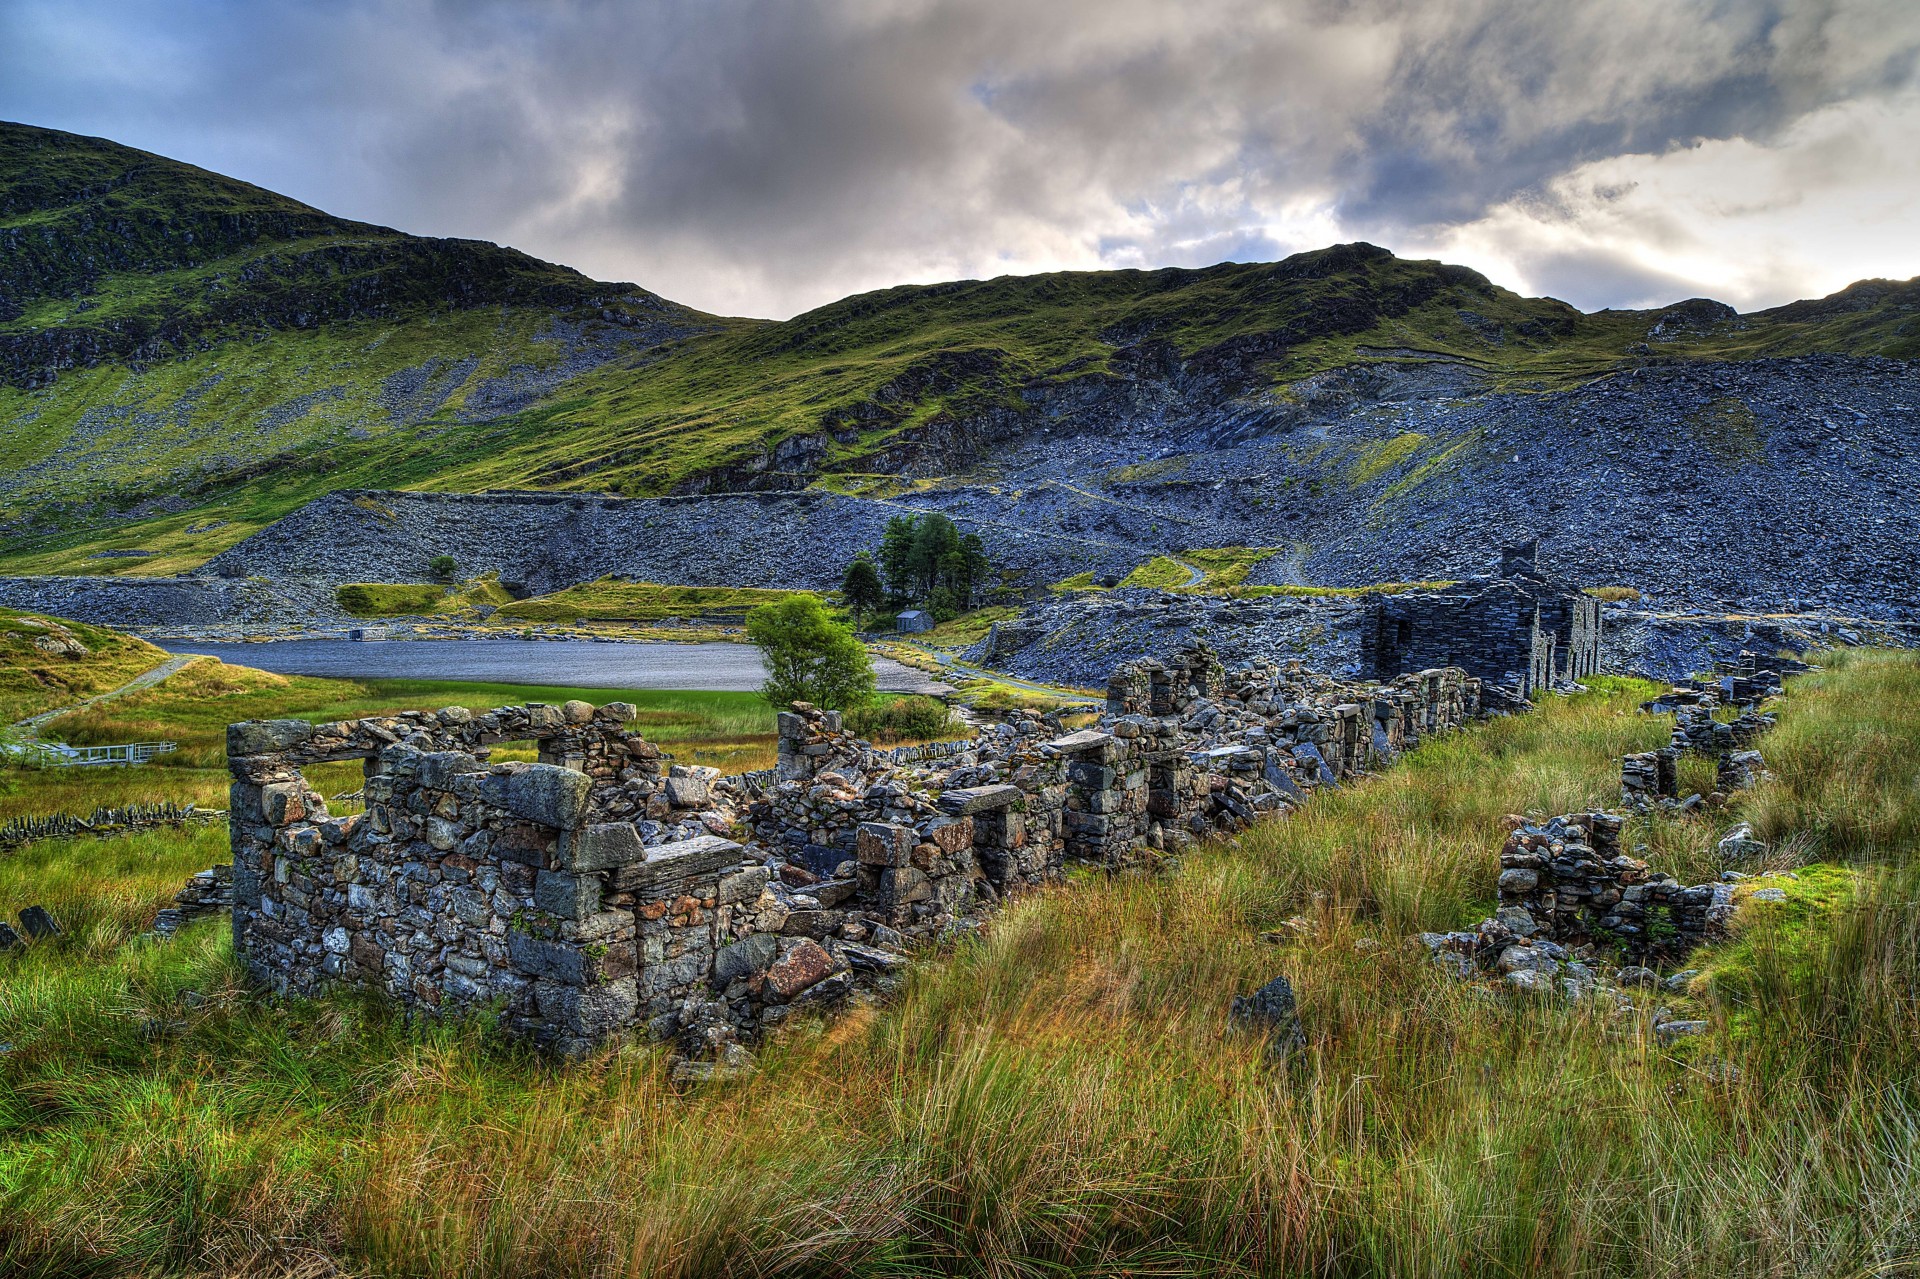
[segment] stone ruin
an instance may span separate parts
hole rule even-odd
[[[1740,872],[1724,871],[1720,882],[1688,886],[1620,849],[1626,816],[1598,812],[1560,815],[1541,823],[1511,816],[1509,836],[1501,850],[1497,913],[1470,930],[1421,936],[1426,946],[1464,978],[1492,970],[1521,991],[1548,992],[1557,978],[1569,997],[1590,995],[1605,982],[1584,962],[1608,954],[1633,964],[1616,975],[1645,985],[1658,978],[1647,965],[1676,961],[1700,945],[1724,937],[1737,906],[1734,882],[1744,877]],[[1777,720],[1754,703],[1782,687],[1777,675],[1745,667],[1717,685],[1688,680],[1641,706],[1642,711],[1675,713],[1675,724],[1668,748],[1623,756],[1623,801],[1638,813],[1659,803],[1688,813],[1706,806],[1702,796],[1676,802],[1678,759],[1689,751],[1715,756],[1719,790],[1729,793],[1753,785],[1766,775],[1760,753],[1748,747]],[[1718,842],[1723,858],[1742,860],[1763,848],[1746,823],[1739,823]],[[1744,699],[1742,714],[1728,723],[1713,719],[1722,695]]]
[[[1679,760],[1690,752],[1716,760],[1716,793],[1723,797],[1752,786],[1766,776],[1763,754],[1751,748],[1752,742],[1776,723],[1776,716],[1758,709],[1757,701],[1780,690],[1781,682],[1776,673],[1731,677],[1723,686],[1686,680],[1659,697],[1642,704],[1643,711],[1676,715],[1669,745],[1656,751],[1631,753],[1621,757],[1622,804],[1637,810],[1655,806],[1693,808],[1708,802],[1703,796],[1679,797]],[[1723,699],[1743,707],[1736,719],[1721,722],[1714,717]]]
[[[1548,577],[1540,568],[1537,541],[1503,549],[1498,577],[1475,577],[1445,589],[1382,596],[1369,602],[1359,635],[1361,670],[1372,679],[1390,679],[1408,670],[1455,666],[1482,680],[1492,703],[1498,696],[1521,702],[1538,692],[1575,683],[1600,669],[1601,603],[1572,586]]]
[[[1463,977],[1490,970],[1518,989],[1546,994],[1557,977],[1570,997],[1581,997],[1594,991],[1598,975],[1584,962],[1605,956],[1637,965],[1669,962],[1682,957],[1701,944],[1723,937],[1735,910],[1735,888],[1728,882],[1686,886],[1620,850],[1620,837],[1626,818],[1611,813],[1583,813],[1558,816],[1539,824],[1515,817],[1501,853],[1497,913],[1468,931],[1423,935],[1422,940]]]
[[[1104,715],[1070,733],[1058,718],[1024,711],[928,765],[902,764],[846,731],[836,713],[798,704],[779,716],[779,765],[771,776],[733,778],[679,765],[633,730],[630,706],[512,706],[476,716],[457,708],[318,725],[283,720],[229,727],[234,949],[254,979],[279,992],[308,995],[343,986],[372,989],[416,1009],[496,1011],[507,1029],[570,1054],[627,1031],[677,1039],[690,1056],[722,1056],[801,1007],[832,1004],[864,986],[886,985],[911,941],[962,931],[1003,896],[1058,877],[1070,858],[1115,869],[1291,806],[1479,713],[1479,682],[1459,670],[1430,670],[1385,684],[1356,684],[1272,663],[1227,673],[1203,646],[1170,663],[1136,662],[1115,673]],[[363,760],[365,812],[335,817],[299,770],[310,763]],[[492,745],[535,741],[539,762],[488,762]]]

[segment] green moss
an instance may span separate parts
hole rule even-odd
[[[1385,440],[1372,442],[1361,447],[1353,461],[1347,467],[1346,478],[1349,486],[1358,487],[1376,479],[1410,460],[1427,441],[1427,437],[1417,433],[1404,433]]]
[[[1048,589],[1055,593],[1066,593],[1086,591],[1103,591],[1109,589],[1096,583],[1092,572],[1088,571],[1069,577],[1051,585]]]
[[[543,622],[584,620],[650,622],[671,618],[740,620],[754,607],[805,592],[752,588],[671,586],[606,577],[550,594],[510,603],[500,608],[497,616],[504,620]]]
[[[1689,434],[1725,465],[1734,466],[1765,460],[1765,442],[1754,411],[1742,400],[1726,396],[1685,417],[1682,422]]]
[[[1841,913],[1850,908],[1860,895],[1860,872],[1850,866],[1820,863],[1800,867],[1790,874],[1767,875],[1740,882],[1735,893],[1740,904],[1732,939],[1697,951],[1688,964],[1701,970],[1694,987],[1738,1009],[1750,1006],[1783,972],[1791,979],[1804,980],[1824,957],[1831,934]],[[1764,888],[1784,892],[1785,901],[1756,901],[1754,894]]]
[[[1179,560],[1160,555],[1133,569],[1119,584],[1123,587],[1135,587],[1164,590],[1172,590],[1185,587],[1193,578],[1193,571]]]

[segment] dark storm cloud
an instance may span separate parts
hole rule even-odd
[[[1670,159],[1706,142],[1695,165],[1805,165],[1834,152],[1831,140],[1776,159],[1806,121],[1855,104],[1911,104],[1920,17],[1910,0],[1708,3],[1683,0],[1360,0],[1329,2],[1082,0],[721,0],[657,3],[382,0],[152,4],[129,0],[10,0],[0,11],[0,116],[101,134],[238,175],[341,213],[423,232],[490,238],[715,310],[779,315],[887,283],[1071,266],[1151,266],[1270,256],[1344,237],[1464,254],[1499,278],[1592,305],[1641,300],[1649,287],[1710,293],[1723,270],[1686,237],[1688,224],[1724,217],[1727,240],[1801,243],[1782,213],[1713,209],[1716,182]],[[1731,293],[1773,301],[1837,265],[1768,248],[1745,253]],[[1836,188],[1889,183],[1886,159],[1869,147],[1821,179]],[[1792,181],[1754,200],[1792,205]]]

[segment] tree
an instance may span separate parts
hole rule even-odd
[[[436,577],[444,580],[452,577],[457,567],[457,562],[453,556],[445,554],[433,556],[429,563],[430,569]]]
[[[912,553],[917,521],[915,517],[907,515],[896,515],[889,518],[883,534],[880,558],[880,568],[885,578],[887,589],[895,602],[903,604],[913,597]]]
[[[827,708],[844,709],[860,705],[873,697],[875,678],[866,650],[848,627],[833,620],[815,596],[797,595],[758,606],[747,615],[747,636],[760,650],[768,675],[761,694],[778,709],[794,701],[806,701]]]
[[[879,609],[885,603],[885,593],[879,572],[870,554],[863,551],[856,555],[847,568],[842,583],[842,597],[853,615],[855,628],[861,628],[866,617]]]
[[[918,519],[913,531],[909,563],[917,598],[926,599],[942,584],[943,561],[960,546],[959,532],[949,518],[937,512],[929,512]]]

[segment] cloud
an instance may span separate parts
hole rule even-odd
[[[1580,305],[1652,306],[1673,300],[1688,286],[1748,311],[1793,298],[1825,295],[1861,278],[1920,276],[1920,244],[1913,235],[1916,192],[1920,192],[1920,88],[1892,96],[1834,104],[1808,113],[1765,145],[1742,138],[1701,142],[1655,154],[1620,155],[1578,166],[1531,195],[1501,204],[1473,222],[1445,231],[1424,247],[1439,256],[1491,264],[1491,273],[1530,291],[1547,292]]]
[[[126,0],[16,0],[0,11],[0,116],[104,135],[252,180],[339,213],[426,233],[489,238],[712,310],[777,316],[892,283],[1074,267],[1187,265],[1280,254],[1353,237],[1464,261],[1515,287],[1547,288],[1589,307],[1701,292],[1761,304],[1838,276],[1916,270],[1897,234],[1850,229],[1910,220],[1918,181],[1895,144],[1915,136],[1912,103],[1920,8],[1904,0],[1563,0],[1550,6],[1495,0],[1091,0],[744,0],[512,3],[507,0],[196,0],[162,8]]]

